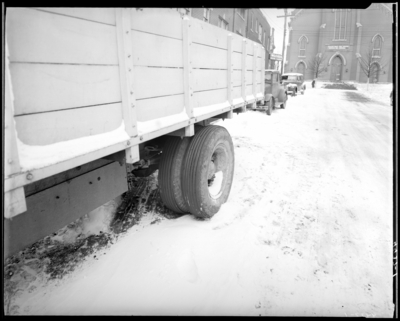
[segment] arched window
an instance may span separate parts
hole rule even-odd
[[[299,42],[299,57],[305,57],[306,55],[306,46],[308,42],[308,41],[307,37],[303,35],[303,36],[300,37]]]
[[[334,39],[332,40],[342,41],[346,41],[347,22],[348,14],[348,9],[334,9],[335,19],[334,35]]]
[[[374,36],[372,40],[373,44],[372,55],[373,58],[380,58],[381,56],[381,50],[383,39],[381,35],[378,34]]]

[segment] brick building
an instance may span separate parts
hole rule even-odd
[[[189,10],[192,17],[199,19],[233,32],[242,36],[248,38],[261,44],[266,48],[266,62],[265,69],[270,65],[269,60],[269,52],[270,54],[273,43],[271,41],[271,29],[265,17],[262,13],[260,9],[223,8],[193,8]]]
[[[318,55],[326,59],[321,63],[326,68],[318,78],[322,80],[339,81],[350,81],[367,82],[367,77],[362,71],[358,59],[369,59],[377,71],[370,79],[371,82],[392,82],[392,68],[392,26],[393,16],[391,4],[373,3],[370,7],[363,9],[296,9],[291,14],[295,15],[289,21],[289,42],[285,62],[285,72],[299,72],[304,74],[306,79],[311,79],[315,77],[311,62]]]

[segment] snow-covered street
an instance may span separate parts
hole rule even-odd
[[[286,109],[275,109],[270,117],[259,111],[249,111],[217,124],[227,128],[233,139],[235,150],[235,169],[233,186],[228,201],[212,219],[201,221],[188,214],[169,220],[155,211],[148,211],[138,223],[111,245],[92,254],[75,270],[59,280],[48,280],[35,275],[36,288],[27,287],[16,292],[9,306],[9,314],[42,315],[159,315],[340,316],[392,317],[394,307],[392,301],[393,195],[393,139],[392,108],[389,103],[389,84],[385,90],[386,100],[374,101],[359,91],[313,88],[308,82],[305,94],[289,98]]]

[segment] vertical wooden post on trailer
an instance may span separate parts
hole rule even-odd
[[[244,101],[244,105],[242,109],[242,112],[246,112],[246,104],[247,106],[246,97],[246,65],[247,47],[246,49],[247,44],[247,40],[244,38],[243,37],[242,46],[242,97]]]
[[[122,112],[125,129],[128,134],[131,138],[138,135],[137,127],[136,100],[134,95],[133,80],[133,66],[132,51],[133,49],[132,42],[131,21],[130,8],[116,8],[116,21],[117,43],[119,63],[119,69],[121,89],[122,105]],[[138,145],[130,146],[130,141],[128,141],[125,151],[126,155],[126,162],[130,164],[139,161],[140,158]]]
[[[5,63],[6,67],[5,78],[6,82],[5,91],[5,115],[4,132],[5,136],[4,161],[5,165],[4,172],[5,179],[13,179],[9,176],[20,172],[21,170],[17,145],[16,130],[14,120],[14,114],[13,97],[8,58],[8,47],[6,42],[6,59]],[[13,217],[26,211],[27,209],[25,198],[24,187],[18,187],[13,189],[9,190],[4,193],[4,217],[10,219]],[[4,231],[6,237],[9,231]],[[27,180],[29,177],[30,173],[27,173]],[[6,243],[5,246],[9,246]]]
[[[265,62],[266,50],[263,46],[261,53],[262,58],[261,59],[261,67],[260,65],[261,73],[261,86],[260,90],[262,95],[263,95],[262,105],[264,105],[265,101]]]
[[[184,101],[186,112],[189,118],[188,126],[185,127],[185,136],[194,136],[194,125],[193,120],[194,116],[193,103],[193,83],[192,60],[191,49],[192,45],[191,34],[190,30],[191,26],[191,22],[188,16],[184,16],[182,20],[183,25],[183,37],[182,41],[183,53],[183,73],[184,95]]]
[[[232,89],[233,91],[233,59],[232,61],[233,48],[232,44],[233,38],[231,33],[228,34],[227,43],[227,73],[227,95],[228,101],[230,105],[230,110],[227,114],[227,115],[228,120],[233,118],[233,110],[232,112],[233,106],[233,100],[232,98],[233,94]]]
[[[253,64],[252,83],[252,90],[254,98],[254,102],[252,104],[254,109],[256,106],[256,83],[257,65],[257,52],[258,46],[255,44],[254,43],[253,50]]]

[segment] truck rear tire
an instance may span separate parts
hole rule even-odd
[[[266,110],[266,114],[270,116],[272,111],[274,102],[272,96],[271,98],[268,102],[268,106]]]
[[[189,213],[189,209],[183,197],[181,182],[182,167],[185,156],[191,141],[192,137],[185,137],[182,139],[179,137],[173,137],[169,137],[164,146],[160,161],[159,168],[158,180],[161,198],[165,206],[177,213]]]
[[[182,177],[182,188],[185,201],[193,215],[200,218],[209,218],[216,214],[228,198],[233,180],[234,166],[234,149],[231,137],[226,129],[220,126],[212,125],[203,128],[194,136],[190,145],[187,151],[183,166]]]

